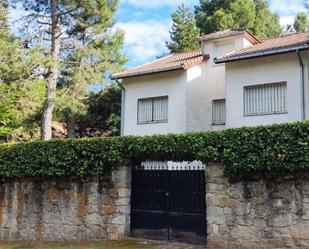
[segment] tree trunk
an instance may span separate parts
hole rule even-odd
[[[75,138],[76,136],[75,130],[76,122],[75,116],[73,114],[69,114],[67,118],[67,138]]]
[[[59,21],[58,4],[58,0],[51,0],[51,17],[52,21],[51,32],[51,47],[52,63],[47,83],[46,92],[46,98],[44,103],[42,116],[41,127],[41,140],[48,140],[52,138],[52,120],[54,105],[54,100],[56,93],[56,88],[60,73],[60,68],[59,61],[61,41],[60,34],[61,36],[61,30]]]

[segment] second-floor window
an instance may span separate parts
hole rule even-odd
[[[287,112],[287,82],[280,82],[278,83],[265,84],[249,86],[244,87],[244,116],[260,115],[271,114],[283,113]]]
[[[138,99],[138,118],[137,123],[140,124],[148,123],[167,122],[168,120],[168,96],[164,96],[160,97],[148,98]]]

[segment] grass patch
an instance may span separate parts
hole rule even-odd
[[[81,243],[75,242],[54,243],[36,242],[0,242],[0,249],[154,249],[155,244],[151,243],[136,241],[102,241],[98,242],[79,242]]]

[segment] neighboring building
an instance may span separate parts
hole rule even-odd
[[[297,121],[309,119],[309,87],[308,79],[309,73],[308,66],[309,32],[290,35],[260,41],[245,29],[232,29],[206,35],[201,38],[202,50],[197,51],[174,54],[136,68],[113,75],[112,79],[122,79],[123,90],[122,119],[122,134],[129,135],[164,134],[192,131],[213,130],[225,128]]]

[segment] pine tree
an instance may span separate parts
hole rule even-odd
[[[40,72],[48,62],[48,57],[44,56],[44,51],[37,47],[29,48],[25,48],[22,41],[11,34],[7,16],[8,14],[8,5],[6,1],[0,0],[0,91],[1,95],[0,102],[0,140],[14,140],[18,137],[28,138],[33,137],[36,129],[36,112],[41,108],[42,100],[45,93],[39,90],[44,88],[44,81],[40,79]]]
[[[8,13],[8,4],[6,0],[0,0],[0,35],[1,37],[8,36],[9,28],[7,17]]]
[[[279,36],[282,32],[282,28],[280,24],[280,19],[279,15],[270,11],[269,4],[267,0],[254,0],[254,1],[256,8],[256,13],[255,22],[253,27],[252,30],[254,34],[261,38],[274,37]]]
[[[199,29],[196,28],[196,22],[194,17],[188,7],[183,4],[177,8],[179,9],[172,14],[172,18],[173,24],[172,29],[170,32],[171,42],[166,42],[166,45],[170,52],[173,53],[189,51],[194,50],[199,48],[198,38],[200,35]]]
[[[102,79],[102,75],[106,70],[101,70],[104,64],[104,69],[113,70],[110,62],[115,62],[116,68],[119,60],[123,62],[123,57],[118,53],[122,43],[123,35],[118,32],[114,33],[112,31],[113,21],[112,17],[117,8],[118,4],[118,0],[89,0],[85,1],[73,0],[68,1],[58,0],[16,0],[23,3],[24,8],[32,12],[28,17],[28,21],[27,26],[32,20],[32,25],[42,32],[36,35],[30,34],[38,41],[44,40],[44,45],[49,44],[50,54],[52,58],[52,62],[49,69],[45,103],[43,109],[41,131],[41,139],[46,140],[51,139],[51,127],[57,86],[61,83],[67,85],[76,84],[67,88],[71,91],[75,90],[74,94],[69,95],[74,96],[81,94],[81,86],[76,86],[81,82],[86,83],[96,83],[99,78]],[[72,76],[67,75],[66,80],[62,73],[70,71]],[[63,61],[67,65],[61,65]],[[65,79],[66,83],[60,82]],[[47,39],[51,43],[46,43]],[[68,68],[65,70],[60,70],[64,68]],[[109,48],[112,51],[108,52]]]
[[[197,24],[197,27],[201,29],[202,33],[207,34],[213,32],[231,28],[246,28],[253,32],[253,34],[259,37],[269,37],[279,35],[282,31],[279,21],[279,16],[271,12],[267,0],[200,0],[200,4],[195,7],[195,12]]]
[[[306,12],[299,12],[295,18],[295,20],[293,26],[296,32],[303,32],[308,31],[309,24],[308,20],[308,16]]]
[[[255,16],[256,15],[255,10],[255,4],[250,0],[235,0],[230,3],[229,10],[228,12],[232,15],[233,21],[233,28],[246,28],[252,30],[254,26]]]
[[[124,39],[124,34],[120,31],[111,32],[114,24],[113,19],[113,15],[117,8],[117,2],[113,2],[111,6],[102,4],[102,10],[92,9],[93,13],[89,10],[79,13],[80,18],[70,30],[69,33],[74,45],[72,46],[70,54],[64,61],[64,68],[62,76],[62,86],[58,100],[58,108],[64,113],[68,128],[68,137],[75,137],[75,124],[78,116],[85,113],[87,108],[85,99],[89,94],[90,85],[97,83],[102,83],[107,81],[106,75],[120,70],[123,63],[126,62],[126,58],[121,55],[120,51],[122,47]],[[105,0],[100,3],[107,3]],[[93,18],[94,14],[97,18]]]

